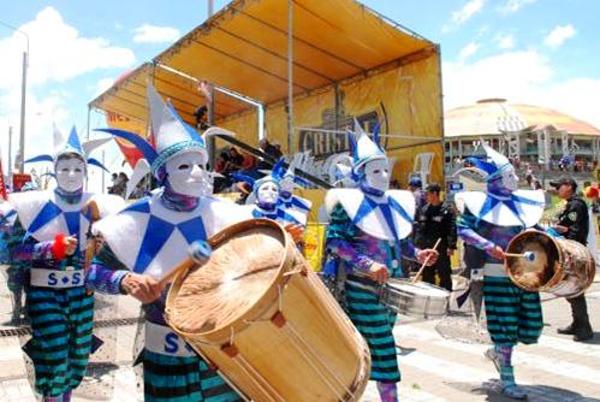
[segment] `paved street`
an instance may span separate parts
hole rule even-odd
[[[397,343],[400,347],[400,361],[403,378],[400,391],[402,401],[508,401],[493,390],[493,381],[496,377],[494,366],[483,357],[486,345],[479,343],[468,343],[441,336],[460,332],[460,328],[473,329],[469,316],[458,316],[436,321],[417,321],[401,316],[395,330]],[[562,299],[544,301],[543,306],[546,325],[539,344],[531,346],[518,346],[515,357],[517,379],[530,390],[530,401],[551,402],[600,401],[600,281],[598,278],[588,293],[588,304],[596,333],[593,341],[583,344],[573,342],[569,337],[556,335],[556,328],[569,322],[569,305]],[[127,297],[99,298],[97,304],[97,335],[106,342],[97,354],[93,356],[89,376],[75,394],[74,401],[141,401],[134,371],[131,366],[139,305]],[[26,337],[17,335],[6,322],[10,320],[10,301],[3,274],[0,283],[0,362],[0,401],[35,401],[34,396],[28,383],[26,366],[19,345]],[[375,385],[370,383],[362,401],[378,401]]]

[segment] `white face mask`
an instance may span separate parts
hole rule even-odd
[[[263,204],[272,205],[276,203],[278,199],[279,195],[279,189],[278,185],[273,182],[266,182],[259,187],[257,191],[257,199],[258,203]]]
[[[365,164],[365,178],[366,184],[370,187],[383,192],[389,190],[390,183],[390,179],[389,164],[387,159],[376,159]]]
[[[511,191],[516,191],[518,188],[518,184],[519,180],[518,177],[515,172],[514,167],[510,166],[509,165],[502,173],[502,186]]]
[[[70,193],[75,192],[83,188],[86,172],[85,164],[81,159],[73,157],[74,158],[60,159],[56,164],[55,171],[58,187],[63,190]]]
[[[180,194],[192,197],[198,197],[206,195],[210,192],[210,181],[209,174],[206,169],[206,155],[200,152],[194,151],[190,151],[179,154],[167,161],[165,166],[169,183],[173,191]]]

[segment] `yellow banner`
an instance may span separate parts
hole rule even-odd
[[[294,134],[292,138],[292,153],[307,151],[318,160],[322,160],[332,154],[347,151],[349,146],[346,134],[337,132],[352,126],[354,118],[369,131],[380,123],[383,144],[390,156],[396,159],[392,178],[404,187],[415,166],[415,160],[431,160],[431,174],[428,181],[443,182],[443,134],[442,119],[441,86],[439,74],[439,56],[436,54],[424,59],[376,73],[339,85],[336,89],[331,87],[309,95],[297,96],[294,102]],[[287,113],[284,102],[267,106],[265,113],[266,136],[270,142],[280,145],[284,154],[288,154]],[[256,112],[248,112],[217,123],[234,131],[242,141],[256,146],[258,142]]]
[[[326,228],[326,224],[310,223],[306,227],[304,239],[304,254],[312,269],[316,272],[321,271],[324,251]]]

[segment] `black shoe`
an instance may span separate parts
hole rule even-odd
[[[577,342],[581,342],[589,340],[593,338],[594,334],[592,328],[588,326],[578,330],[574,335],[573,340]]]
[[[566,327],[561,328],[557,329],[557,331],[559,334],[570,335],[574,335],[576,332],[576,327],[574,323],[572,323]]]

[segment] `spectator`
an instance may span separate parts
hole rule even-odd
[[[244,162],[244,157],[239,153],[235,147],[231,147],[229,151],[229,162],[231,171],[236,171],[241,169]]]
[[[456,217],[454,211],[442,201],[440,196],[441,186],[437,184],[433,183],[427,186],[426,193],[426,204],[418,210],[416,215],[415,236],[415,245],[420,248],[425,249],[432,248],[438,239],[442,239],[437,249],[439,253],[439,257],[436,263],[424,270],[422,276],[424,281],[435,285],[435,278],[436,272],[440,279],[440,286],[452,292],[451,267],[451,257],[454,253],[456,249],[457,236],[456,225]]]
[[[588,208],[584,200],[576,195],[577,183],[571,178],[563,178],[556,182],[550,184],[557,189],[560,198],[567,201],[565,208],[558,217],[557,223],[552,228],[567,239],[576,241],[586,246],[590,228],[589,221]],[[580,295],[566,300],[571,304],[572,318],[572,322],[569,326],[558,329],[558,333],[573,335],[574,341],[585,341],[592,338],[594,334],[589,319],[585,294]]]
[[[425,194],[422,190],[422,182],[420,178],[416,177],[412,177],[409,181],[409,189],[413,194],[415,199],[416,205],[417,210],[421,208],[425,205],[426,200],[425,199]]]

